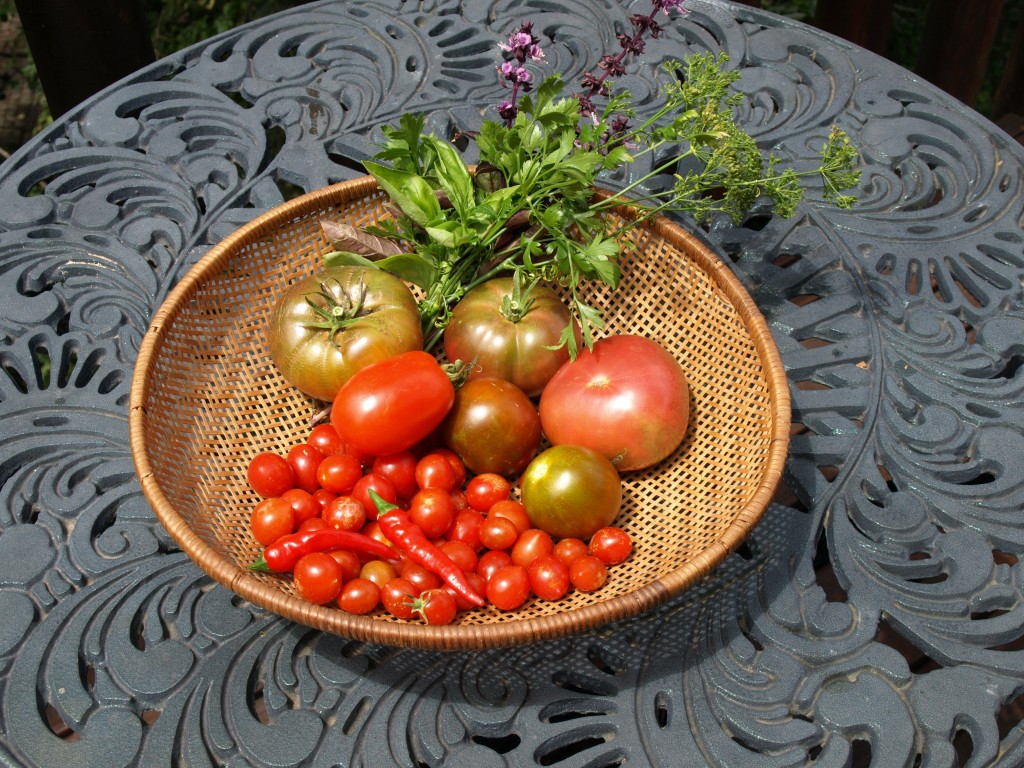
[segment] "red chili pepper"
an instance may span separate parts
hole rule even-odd
[[[334,529],[321,529],[313,531],[305,531],[283,536],[265,549],[263,555],[251,564],[249,569],[254,571],[282,573],[291,572],[298,560],[307,553],[346,549],[359,553],[369,554],[382,559],[396,561],[401,559],[393,549],[370,537],[356,532]]]
[[[468,581],[464,572],[441,550],[430,541],[419,526],[412,521],[404,510],[384,500],[374,491],[370,489],[369,494],[375,505],[378,513],[377,521],[384,536],[396,546],[406,553],[411,559],[439,576],[471,604],[483,607],[485,602]]]

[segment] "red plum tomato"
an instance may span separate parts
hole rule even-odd
[[[547,382],[569,358],[568,348],[560,342],[564,330],[572,324],[574,334],[580,335],[567,306],[550,287],[538,285],[532,288],[525,300],[514,295],[513,279],[504,277],[490,280],[468,291],[455,307],[444,335],[445,352],[449,360],[476,361],[469,377],[494,377],[511,382],[531,397],[539,395]]]
[[[686,433],[689,416],[689,396],[687,380],[683,369],[670,352],[653,340],[637,335],[623,334],[600,339],[555,374],[541,396],[539,408],[544,433],[553,445],[570,444],[587,446],[606,456],[621,471],[646,468],[669,456],[681,443]]]
[[[522,502],[533,525],[556,538],[576,538],[587,540],[598,530],[611,524],[617,515],[622,501],[622,485],[617,470],[607,458],[593,449],[576,445],[556,445],[544,451],[531,462],[521,477],[521,492]]]
[[[363,368],[353,375],[338,392],[331,409],[331,422],[347,445],[359,452],[373,456],[387,455],[410,449],[433,432],[446,416],[454,401],[455,388],[446,370],[428,353],[416,350],[394,356]]]
[[[343,384],[363,367],[401,353],[422,348],[423,340],[416,300],[404,282],[384,270],[357,266],[336,266],[299,279],[281,294],[273,307],[268,327],[268,340],[271,359],[286,380],[305,394],[323,401],[332,401]]]
[[[541,423],[537,408],[525,393],[511,382],[496,378],[475,378],[466,382],[456,391],[453,407],[439,428],[442,441],[460,457],[468,469],[476,473],[493,473],[508,477],[521,472],[538,451],[541,440]]]

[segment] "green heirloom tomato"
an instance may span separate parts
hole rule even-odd
[[[597,531],[612,524],[618,513],[622,500],[622,488],[618,472],[609,460],[592,449],[575,445],[558,445],[543,451],[528,465],[521,478],[521,499],[532,524],[556,538],[574,538],[586,540]]]
[[[457,389],[453,406],[440,427],[440,435],[445,445],[455,451],[470,470],[477,474],[488,473],[510,476],[523,470],[536,454],[541,442],[541,424],[536,406],[520,389],[510,382],[489,377],[472,379],[463,384]]]
[[[332,401],[340,388],[355,372],[370,364],[404,352],[422,348],[423,339],[416,301],[406,284],[391,274],[375,268],[358,266],[338,266],[301,278],[279,296],[267,325],[271,358],[285,379],[304,393],[320,400]]]
[[[531,397],[539,395],[546,383],[570,356],[565,345],[559,346],[563,331],[573,322],[569,309],[552,288],[539,285],[531,289],[525,302],[516,300],[511,276],[489,280],[467,292],[454,308],[444,335],[445,352],[449,360],[476,361],[469,377],[493,377],[510,381]],[[574,334],[579,332],[573,324]]]

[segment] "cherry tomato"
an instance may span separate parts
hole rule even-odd
[[[293,580],[299,595],[310,602],[320,605],[324,605],[336,599],[341,591],[342,583],[342,567],[330,554],[323,552],[314,552],[302,556],[295,565],[293,572]]]
[[[309,444],[300,444],[292,447],[287,456],[287,460],[293,471],[294,477],[294,485],[312,494],[321,487],[317,470],[324,457],[319,450]]]
[[[538,557],[552,553],[554,545],[551,536],[544,531],[536,528],[531,528],[519,535],[510,553],[514,564],[528,567]]]
[[[455,487],[460,488],[464,485],[467,475],[467,471],[465,466],[457,453],[450,449],[445,447],[437,447],[430,452],[443,456],[448,459],[456,475],[456,482]]]
[[[605,584],[608,576],[606,565],[599,559],[590,555],[586,555],[573,561],[569,568],[570,581],[575,588],[582,592],[594,592]]]
[[[449,459],[442,455],[431,452],[422,457],[416,465],[415,475],[418,486],[422,489],[433,488],[442,489],[447,492],[454,490],[458,483],[458,476]]]
[[[396,568],[392,565],[382,560],[371,560],[362,565],[359,573],[359,577],[369,580],[376,584],[383,589],[386,584],[398,576]]]
[[[267,498],[280,496],[286,491],[295,486],[295,477],[291,466],[285,458],[270,451],[257,454],[250,462],[247,469],[247,479],[249,484],[260,496]]]
[[[363,368],[354,374],[337,393],[331,411],[331,422],[347,444],[373,456],[385,455],[409,449],[426,437],[440,424],[454,401],[455,389],[448,375],[433,356],[419,349],[393,356]]]
[[[392,542],[389,541],[380,529],[379,525],[375,520],[367,523],[362,532],[365,535],[388,546],[393,546]]]
[[[578,538],[586,540],[600,528],[610,525],[618,514],[622,498],[622,485],[617,471],[608,459],[592,449],[576,445],[557,445],[546,450],[534,459],[523,474],[521,480],[522,501],[533,525],[558,538]]]
[[[580,539],[572,538],[566,538],[558,541],[555,545],[552,553],[568,567],[574,560],[589,554],[588,545]]]
[[[465,490],[467,501],[470,507],[485,514],[498,501],[509,498],[511,491],[511,485],[508,480],[500,475],[492,473],[482,473],[472,478],[468,483]]]
[[[321,517],[331,528],[350,531],[359,531],[364,527],[367,517],[365,507],[353,496],[343,495],[335,498],[323,512]]]
[[[295,519],[291,504],[287,501],[279,497],[272,497],[261,501],[255,506],[250,515],[250,525],[254,538],[265,547],[271,544],[282,536],[292,533],[295,529]]]
[[[357,481],[363,476],[363,470],[357,459],[346,454],[334,454],[323,459],[318,466],[317,475],[320,486],[327,491],[337,494],[350,494]]]
[[[375,520],[377,516],[376,506],[368,491],[372,490],[383,499],[392,504],[398,504],[399,498],[394,486],[387,478],[373,473],[367,473],[358,480],[352,490],[350,494],[364,506],[368,519]]]
[[[292,488],[284,493],[280,498],[287,500],[292,507],[295,518],[295,522],[296,528],[307,520],[317,517],[320,513],[320,509],[318,504],[312,494],[300,488]]]
[[[478,473],[493,473],[509,477],[522,471],[538,451],[541,440],[541,423],[537,408],[520,389],[510,382],[495,378],[471,379],[457,389],[452,408],[441,425],[439,433],[444,444],[455,451],[469,470]]]
[[[486,597],[498,610],[509,611],[517,609],[525,603],[530,594],[530,582],[528,573],[525,567],[513,564],[501,567],[487,579]]]
[[[480,574],[473,572],[466,572],[465,575],[467,580],[475,593],[481,596],[486,594],[486,583],[484,579]],[[459,610],[467,610],[478,607],[470,602],[457,592],[449,585],[445,584],[441,589],[453,595]]]
[[[569,358],[568,348],[561,341],[562,332],[572,323],[578,341],[579,332],[566,304],[551,287],[536,285],[530,290],[528,303],[516,299],[512,277],[500,277],[485,282],[467,292],[454,308],[444,335],[445,350],[449,360],[476,360],[469,377],[497,377],[514,383],[532,397],[540,394],[545,384]]]
[[[414,610],[422,617],[427,624],[436,625],[448,625],[455,619],[458,608],[456,600],[452,594],[440,588],[423,591],[416,602]]]
[[[518,530],[513,522],[505,518],[497,517],[493,518],[486,518],[480,523],[478,533],[481,545],[491,550],[507,550],[515,544],[519,534]]]
[[[324,457],[344,452],[344,443],[332,425],[328,423],[321,423],[312,428],[307,439],[307,443],[318,450],[321,454]]]
[[[404,281],[383,270],[359,266],[335,266],[299,279],[278,296],[269,319],[267,333],[270,356],[284,378],[304,393],[323,401],[331,401],[342,386],[361,368],[406,351],[422,349],[423,340],[416,300]],[[326,326],[322,311],[335,320],[335,327]]]
[[[442,584],[442,580],[439,576],[422,565],[411,560],[406,560],[402,565],[399,576],[404,579],[409,581],[418,592],[440,588]]]
[[[460,487],[450,492],[456,512],[458,512],[469,508],[465,493]]]
[[[447,538],[452,541],[458,541],[466,544],[475,551],[479,549],[481,545],[479,537],[479,525],[484,519],[481,513],[468,507],[456,513],[455,518],[447,534]]]
[[[419,491],[410,499],[408,512],[410,519],[420,527],[428,538],[432,539],[442,537],[450,528],[455,518],[455,508],[450,492],[441,488],[434,488],[428,487]]]
[[[371,472],[386,478],[391,482],[400,498],[409,500],[419,489],[416,478],[416,468],[418,460],[415,454],[410,451],[402,451],[397,453],[376,457],[371,464]]]
[[[313,497],[317,504],[321,514],[333,499],[338,495],[334,493],[322,488],[312,494]]]
[[[479,559],[476,550],[464,542],[456,540],[450,540],[442,543],[439,547],[455,564],[457,567],[465,573],[470,573],[476,570]]]
[[[508,519],[513,522],[517,529],[521,533],[531,528],[531,522],[521,502],[511,499],[505,499],[494,503],[487,512],[487,517],[503,517]]]
[[[319,517],[314,517],[304,521],[298,526],[297,530],[305,532],[307,531],[322,530],[327,529],[328,527],[325,521]]]
[[[617,527],[607,527],[599,530],[592,536],[589,545],[589,553],[603,562],[607,565],[619,564],[628,558],[632,550],[632,540],[628,533]]]
[[[498,570],[503,567],[513,565],[510,554],[503,550],[488,550],[480,556],[478,561],[477,572],[485,581],[489,581],[491,576]]]
[[[408,580],[398,577],[392,579],[385,584],[381,591],[381,600],[386,610],[396,617],[407,620],[414,618],[413,603],[419,592]]]
[[[359,577],[362,568],[362,564],[358,556],[350,550],[333,550],[328,553],[341,565],[343,583]]]
[[[558,600],[566,594],[570,585],[570,577],[569,568],[552,553],[540,555],[532,561],[527,568],[531,589],[540,598],[546,600]]]
[[[361,615],[371,612],[380,604],[381,592],[379,587],[371,581],[357,577],[345,583],[339,596],[338,603],[340,608],[352,614]]]

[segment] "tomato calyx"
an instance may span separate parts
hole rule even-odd
[[[529,312],[533,306],[534,300],[530,294],[539,281],[538,277],[525,286],[522,271],[517,269],[513,274],[511,292],[502,297],[500,312],[501,316],[512,323],[519,323]]]
[[[347,328],[360,318],[362,312],[367,290],[365,283],[360,279],[354,286],[354,296],[341,289],[335,296],[326,282],[320,282],[320,291],[312,295],[321,298],[322,304],[315,301],[310,295],[306,295],[306,302],[317,315],[323,318],[322,322],[309,323],[308,327],[328,331],[333,342],[336,335]]]

